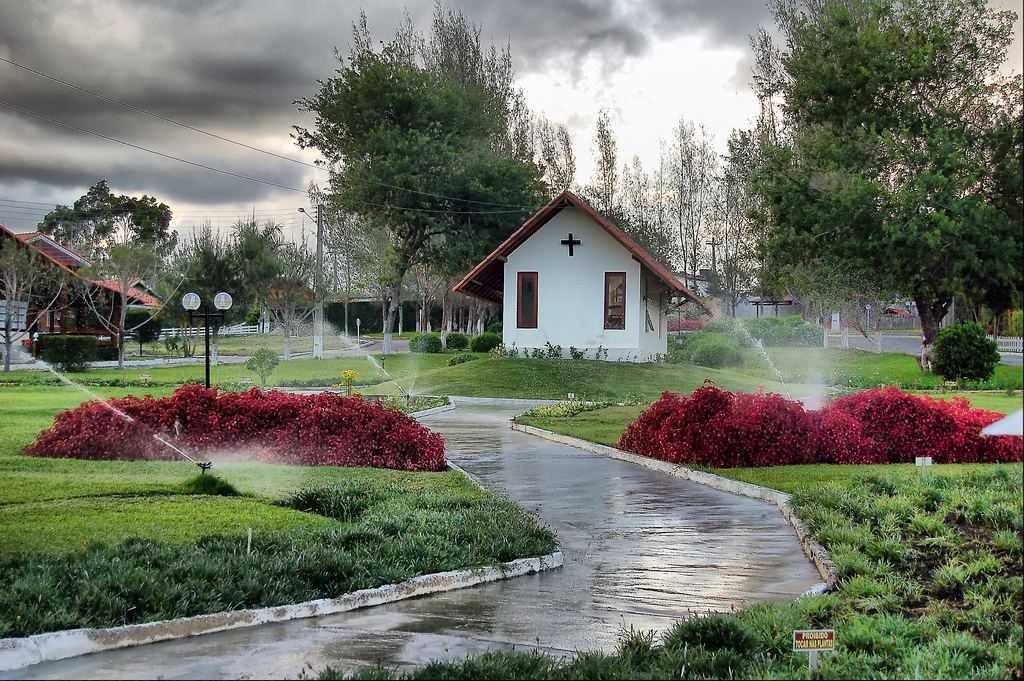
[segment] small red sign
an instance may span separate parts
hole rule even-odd
[[[798,652],[825,651],[834,651],[835,647],[835,630],[795,630],[793,633],[793,651]]]

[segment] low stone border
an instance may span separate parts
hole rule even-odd
[[[496,566],[418,576],[401,583],[353,592],[334,599],[323,599],[288,605],[216,613],[185,618],[103,629],[95,628],[78,629],[39,634],[27,637],[0,639],[0,671],[9,671],[44,662],[54,661],[91,653],[277,622],[335,614],[435,593],[454,590],[558,568],[564,563],[562,553],[557,551],[545,556],[515,560]]]
[[[835,568],[825,549],[812,536],[801,520],[796,516],[789,503],[790,495],[779,491],[647,457],[640,456],[626,451],[539,428],[510,421],[509,425],[511,429],[577,448],[592,453],[638,465],[681,478],[716,489],[768,502],[776,505],[788,523],[792,526],[804,552],[815,566],[824,581],[808,590],[805,595],[819,594],[833,589],[837,581]]]
[[[454,410],[458,407],[454,403],[450,402],[448,404],[419,411],[406,414],[414,418],[419,418]]]
[[[453,403],[480,404],[488,404],[498,406],[523,407],[528,407],[560,403],[560,400],[517,398],[470,397],[468,396],[448,396]]]

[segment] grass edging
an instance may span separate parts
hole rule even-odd
[[[784,518],[792,527],[805,554],[814,565],[823,581],[810,589],[803,595],[816,595],[834,589],[838,579],[835,567],[824,547],[816,541],[801,520],[796,516],[789,503],[789,494],[754,484],[735,480],[659,460],[641,456],[612,447],[534,427],[509,421],[509,427],[514,430],[574,447],[592,453],[638,465],[684,479],[719,490],[772,503],[777,507]]]
[[[544,556],[514,560],[495,566],[418,576],[400,583],[356,591],[334,599],[321,599],[288,605],[215,613],[191,617],[110,628],[86,628],[44,633],[26,637],[0,639],[0,671],[9,671],[40,663],[59,660],[86,654],[277,622],[335,614],[435,593],[465,588],[485,583],[527,575],[561,567],[564,561],[561,550]]]

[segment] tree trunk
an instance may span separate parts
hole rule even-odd
[[[4,357],[4,372],[9,372],[11,369],[11,354],[13,346],[13,337],[11,328],[12,322],[12,315],[11,313],[12,301],[6,301],[6,307],[4,337],[5,352]]]
[[[450,289],[445,281],[445,285],[441,297],[442,316],[440,328],[440,336],[443,349],[447,349],[447,336],[450,330],[451,320],[451,308]]]
[[[949,310],[951,299],[936,300],[925,296],[915,296],[915,302],[922,324],[923,340],[922,345],[931,346],[937,338],[941,321]]]
[[[291,358],[291,332],[288,324],[281,324],[284,335],[284,360],[289,361]]]
[[[401,303],[400,295],[403,276],[399,276],[396,281],[392,286],[390,292],[390,299],[384,319],[384,333],[383,354],[388,355],[392,353],[393,338],[392,338],[394,327],[398,314]]]

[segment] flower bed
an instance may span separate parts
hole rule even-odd
[[[346,398],[328,392],[310,396],[252,389],[246,392],[222,394],[194,384],[177,389],[172,397],[156,398],[148,396],[88,402],[57,415],[53,427],[41,433],[35,442],[23,451],[30,456],[108,460],[173,460],[179,456],[152,436],[157,433],[190,454],[204,456],[213,452],[238,453],[267,462],[309,465],[358,466],[425,471],[446,469],[443,439],[400,411],[358,397]],[[132,418],[131,422],[114,412],[111,407]]]
[[[934,463],[988,463],[1021,461],[1023,445],[1020,437],[982,437],[980,430],[1003,416],[997,413],[971,408],[967,400],[956,398],[950,403],[907,394],[893,388],[869,390],[835,400],[819,411],[806,411],[799,402],[787,400],[778,395],[734,393],[716,388],[708,383],[688,397],[668,392],[630,424],[617,445],[622,449],[669,462],[722,468],[770,466],[815,463],[855,464],[908,463],[920,456],[932,456]]]

